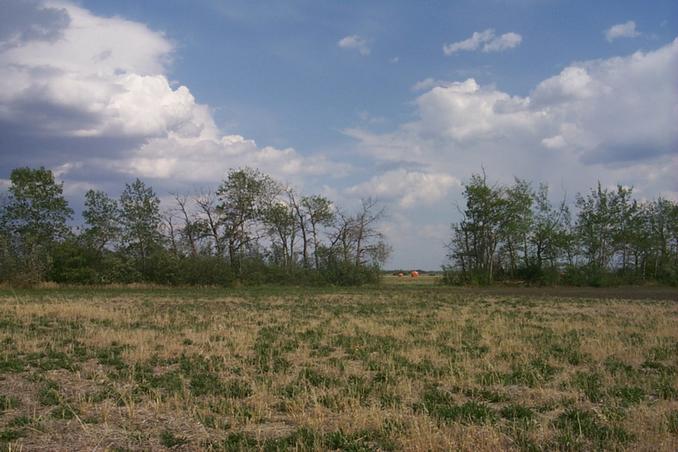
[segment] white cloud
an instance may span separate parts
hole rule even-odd
[[[624,23],[618,24],[612,26],[604,32],[606,38],[609,43],[616,39],[621,38],[633,38],[637,37],[642,34],[636,30],[636,25],[634,21],[631,20]]]
[[[396,200],[400,207],[407,208],[417,205],[431,205],[443,199],[451,188],[460,186],[459,180],[449,174],[432,172],[409,171],[402,169],[387,172],[349,188],[345,191],[350,195],[357,196],[371,196],[383,200]]]
[[[337,44],[340,48],[349,49],[356,49],[361,55],[366,56],[370,54],[371,50],[369,45],[369,41],[359,35],[355,34],[346,36],[339,40]]]
[[[416,164],[434,173],[445,167],[451,176],[461,180],[485,166],[489,174],[509,182],[513,175],[547,182],[556,187],[568,187],[571,191],[584,190],[598,179],[607,183],[624,183],[653,194],[675,192],[678,186],[672,172],[678,173],[678,97],[675,69],[678,65],[678,38],[672,42],[652,52],[637,52],[629,56],[575,63],[537,85],[528,96],[514,96],[495,87],[479,85],[473,78],[458,83],[426,79],[416,84],[414,88],[427,90],[415,100],[417,120],[402,124],[390,133],[376,133],[363,129],[349,129],[344,132],[358,141],[359,150],[373,158],[395,164]]]
[[[331,161],[321,155],[307,157],[301,155],[292,148],[280,149],[268,146],[261,148],[257,146],[255,142],[236,135],[195,139],[172,135],[167,137],[152,139],[146,143],[129,159],[111,161],[107,163],[112,169],[138,176],[159,179],[174,178],[186,182],[218,181],[222,178],[225,170],[230,167],[250,166],[258,168],[282,180],[286,180],[296,177],[326,175],[340,176],[348,171],[349,166]]]
[[[177,181],[209,183],[220,180],[226,168],[246,165],[257,166],[283,178],[323,174],[344,174],[347,166],[334,163],[319,155],[307,157],[290,148],[259,147],[252,141],[237,135],[223,135],[215,124],[209,106],[198,103],[186,86],[173,87],[165,75],[175,45],[163,35],[141,24],[116,17],[99,17],[80,7],[67,2],[54,2],[68,17],[67,21],[60,20],[60,32],[51,39],[18,39],[13,34],[11,46],[0,46],[0,122],[26,128],[31,135],[63,140],[97,139],[99,144],[77,160],[61,162],[55,166],[60,177],[75,173],[109,170],[145,177]]]
[[[522,42],[522,36],[518,34],[513,32],[502,34],[502,35],[487,42],[483,47],[483,52],[499,52],[516,47]]]
[[[522,43],[522,36],[514,32],[509,32],[496,37],[494,29],[487,29],[481,32],[474,32],[471,37],[465,40],[443,45],[443,53],[448,56],[460,51],[475,51],[480,49],[484,52],[499,52],[516,47]]]

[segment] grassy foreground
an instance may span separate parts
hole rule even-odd
[[[481,450],[678,449],[678,307],[676,292],[666,291],[666,300],[627,299],[604,292],[591,294],[551,293],[458,290],[402,281],[379,288],[356,289],[146,290],[70,290],[0,291],[0,450],[156,450],[161,448],[231,450]]]

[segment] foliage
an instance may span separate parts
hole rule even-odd
[[[517,281],[527,284],[551,285],[558,284],[601,286],[642,283],[648,281],[657,281],[676,285],[678,279],[678,204],[662,198],[643,202],[632,199],[632,188],[618,186],[614,191],[599,185],[587,193],[576,195],[576,218],[572,221],[570,210],[564,199],[554,207],[548,197],[548,187],[542,183],[536,191],[525,181],[517,179],[512,186],[489,185],[484,175],[473,175],[463,191],[467,204],[461,221],[452,225],[452,237],[448,246],[451,263],[443,268],[444,272],[443,282],[449,284],[490,284],[495,281]]]
[[[174,194],[175,206],[161,210],[160,200],[152,188],[139,179],[125,185],[118,202],[103,191],[89,190],[85,195],[82,228],[71,229],[68,225],[72,212],[62,195],[62,185],[55,182],[52,173],[44,169],[21,168],[12,172],[9,193],[0,198],[0,281],[10,281],[15,285],[29,285],[46,279],[65,284],[97,284],[147,282],[171,285],[295,284],[314,285],[330,284],[351,285],[378,282],[379,268],[391,251],[377,227],[385,213],[375,200],[364,200],[356,214],[342,213],[329,199],[318,195],[303,196],[254,168],[231,169],[216,191],[206,190],[194,195]]]
[[[17,168],[11,172],[8,196],[0,213],[0,240],[2,248],[2,264],[7,266],[5,278],[36,282],[44,279],[50,269],[52,251],[57,243],[69,236],[70,232],[67,223],[73,213],[64,197],[62,184],[56,183],[52,172],[41,167],[37,169],[25,168]]]

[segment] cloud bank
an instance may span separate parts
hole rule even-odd
[[[220,180],[227,168],[245,165],[258,166],[281,178],[302,178],[306,175],[337,174],[345,170],[346,165],[334,163],[319,154],[307,158],[291,148],[260,147],[253,141],[238,135],[224,135],[215,124],[209,106],[198,103],[188,88],[168,80],[167,75],[175,46],[163,33],[152,30],[143,24],[116,17],[99,17],[76,5],[64,2],[13,2],[11,12],[16,17],[2,20],[19,23],[20,27],[3,33],[0,45],[0,131],[4,136],[3,148],[28,149],[24,155],[2,153],[0,165],[39,164],[61,168],[61,177],[78,179],[100,173],[146,177],[181,183],[213,183]]]

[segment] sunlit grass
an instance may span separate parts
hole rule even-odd
[[[674,301],[543,297],[446,289],[422,278],[413,284],[397,278],[382,288],[348,289],[261,288],[252,290],[124,288],[3,292],[0,301],[0,449],[107,449],[211,448],[219,450],[311,450],[315,449],[370,450],[622,449],[675,450],[678,444],[678,304]]]

